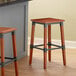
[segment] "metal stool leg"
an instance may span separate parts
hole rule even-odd
[[[44,27],[44,69],[46,69],[47,63],[47,24],[45,24]]]
[[[15,32],[12,32],[12,38],[13,46],[13,50],[14,58],[17,59],[17,52],[16,45],[16,41]],[[15,72],[16,76],[20,76],[18,74],[18,65],[17,61],[18,60],[14,61],[15,68]]]
[[[33,51],[33,47],[32,47],[34,43],[34,35],[35,29],[35,25],[32,21],[32,26],[31,37],[30,50],[29,63],[30,66],[32,63],[32,57]]]
[[[66,59],[65,48],[65,44],[64,37],[64,33],[63,22],[61,22],[60,25],[61,36],[61,40],[62,46],[63,47],[62,50],[63,60],[63,64],[66,65]]]
[[[5,76],[4,71],[4,65],[3,65],[5,60],[4,57],[4,42],[3,35],[1,33],[0,35],[1,47],[1,62],[2,66],[1,67],[1,76]]]
[[[51,44],[50,46],[51,42],[51,25],[49,23],[48,28],[48,49],[51,49]],[[48,50],[48,60],[51,61],[51,50]]]

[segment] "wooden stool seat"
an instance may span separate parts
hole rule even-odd
[[[30,51],[30,55],[29,62],[30,66],[32,64],[32,60],[33,48],[38,49],[43,51],[44,55],[44,69],[46,69],[47,61],[47,50],[48,52],[48,60],[51,61],[51,50],[62,49],[63,63],[65,65],[66,65],[66,61],[65,48],[64,34],[64,30],[63,25],[64,20],[60,19],[50,18],[41,18],[39,19],[31,19],[32,23],[32,27],[31,36]],[[34,39],[35,25],[37,24],[42,24],[44,27],[44,44],[36,45],[34,45]],[[51,36],[51,25],[54,24],[59,24],[60,25],[61,39],[61,45],[53,44],[52,45]],[[48,44],[47,41],[47,31],[48,33]],[[44,48],[38,47],[40,46],[44,46]],[[53,48],[50,46],[53,46],[57,48]],[[48,45],[48,49],[47,47]]]
[[[31,21],[38,23],[44,23],[42,24],[47,23],[54,23],[61,22],[65,21],[61,19],[49,18],[43,18],[39,19],[32,19]]]
[[[6,33],[11,32],[16,30],[16,28],[6,27],[0,27],[0,33]]]
[[[0,39],[1,51],[0,50],[1,54],[0,56],[1,64],[0,62],[1,72],[1,76],[5,76],[5,72],[4,74],[5,68],[4,68],[6,64],[7,66],[7,63],[14,62],[15,68],[15,75],[18,76],[19,76],[18,73],[18,69],[17,58],[17,54],[16,43],[16,39],[15,32],[16,28],[6,27],[0,27]],[[11,32],[12,39],[13,49],[13,57],[12,57],[7,56],[9,57],[5,57],[4,48],[4,34],[6,33],[10,33]],[[10,48],[9,45],[8,48]],[[7,61],[5,61],[6,59]],[[8,61],[8,60],[9,60],[10,61]]]

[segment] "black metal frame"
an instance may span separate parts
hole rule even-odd
[[[3,63],[0,63],[0,67],[3,67],[9,63],[11,63],[15,61],[17,61],[17,57],[12,58],[8,57],[6,57],[4,58],[10,60]],[[1,55],[0,57],[1,59]]]
[[[33,48],[45,51],[52,50],[61,49],[65,49],[65,46],[62,46],[54,44],[49,43],[46,45],[51,46],[55,46],[57,48],[46,49],[48,48],[39,48],[39,46],[44,46],[44,44],[36,45],[30,45],[30,48]]]

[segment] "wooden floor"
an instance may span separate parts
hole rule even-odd
[[[25,57],[18,61],[19,69],[19,76],[76,76],[76,49],[66,49],[67,62],[67,66],[65,68],[63,65],[62,60],[62,56],[61,52],[62,54],[61,50],[52,51],[52,62],[48,62],[47,69],[48,70],[44,70],[43,67],[43,52],[38,50],[34,50],[33,61],[32,67],[31,65],[30,67],[28,63],[29,57]],[[14,66],[15,65],[11,64],[5,67],[5,73],[6,75],[4,76],[15,76],[14,70]]]

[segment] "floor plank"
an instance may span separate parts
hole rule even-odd
[[[43,67],[43,52],[38,50],[34,50],[33,59],[33,61],[32,66],[29,66],[28,61],[29,61],[29,57],[28,56],[23,58],[18,61],[19,69],[19,76],[76,76],[76,49],[66,49],[66,55],[67,61],[67,65],[65,68],[63,65],[62,56],[62,52],[63,51],[59,50],[52,51],[52,62],[49,62],[48,60],[47,70],[44,70]],[[13,63],[8,65],[5,67],[5,73],[6,75],[4,76],[15,76],[14,68],[14,64]]]

